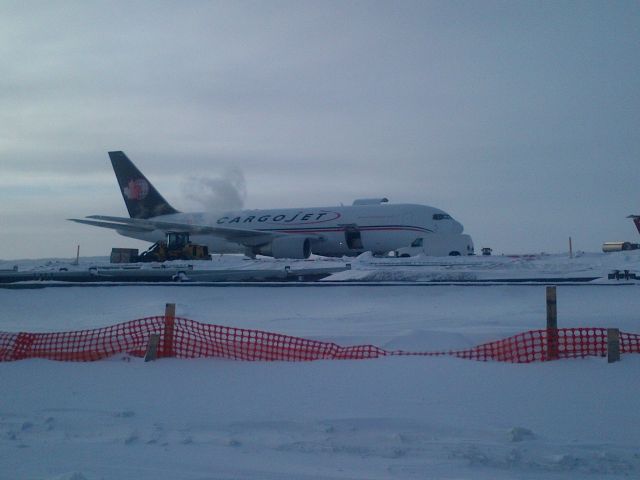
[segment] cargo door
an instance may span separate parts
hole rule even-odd
[[[363,245],[360,230],[355,225],[345,226],[345,240],[347,247],[351,250],[363,250]]]

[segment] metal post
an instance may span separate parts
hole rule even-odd
[[[547,320],[547,360],[554,360],[558,359],[558,338],[557,315],[556,286],[546,287],[546,298]]]
[[[569,237],[569,254],[570,258],[573,258],[572,238],[570,237]]]

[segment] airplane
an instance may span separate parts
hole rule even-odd
[[[626,218],[628,218],[632,219],[639,233],[640,233],[640,215],[630,215]]]
[[[144,241],[155,242],[164,240],[168,232],[188,232],[193,243],[205,245],[214,253],[242,253],[253,258],[258,255],[280,258],[305,259],[312,254],[331,257],[356,256],[366,251],[382,254],[411,245],[416,239],[435,234],[462,234],[463,226],[444,211],[430,206],[411,204],[388,204],[388,198],[357,199],[349,206],[247,210],[224,212],[183,213],[173,208],[122,151],[110,151],[109,155],[129,217],[91,215],[81,219],[68,219],[78,223],[115,230],[120,235]],[[464,255],[470,252],[451,252]]]

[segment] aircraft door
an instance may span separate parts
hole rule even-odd
[[[350,250],[363,250],[363,245],[360,230],[355,226],[346,226],[345,229],[345,239],[347,246]]]

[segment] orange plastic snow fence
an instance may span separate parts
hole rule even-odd
[[[158,357],[196,358],[213,357],[252,361],[306,361],[326,359],[366,359],[387,356],[439,356],[446,355],[475,360],[526,363],[549,360],[547,353],[547,330],[535,330],[463,350],[427,352],[390,351],[372,345],[342,346],[332,343],[255,330],[206,324],[179,317],[172,318],[174,322],[165,322],[165,316],[144,318],[98,329],[67,332],[45,333],[14,333],[0,332],[0,361],[11,361],[32,358],[40,358],[63,361],[93,361],[121,354],[143,357],[151,334],[160,334]],[[570,358],[607,355],[607,328],[563,328],[558,330],[558,358]],[[640,353],[640,335],[620,332],[620,353]]]

